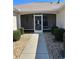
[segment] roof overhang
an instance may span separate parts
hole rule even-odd
[[[17,9],[15,11],[19,13],[20,14],[26,14],[39,13],[47,13],[54,14],[58,13],[61,9],[65,7],[64,3],[58,3],[60,4],[56,3],[51,3],[53,4],[47,3],[41,3],[43,4],[37,3],[39,4],[35,3],[31,3],[33,4],[20,5],[14,7],[14,9]]]

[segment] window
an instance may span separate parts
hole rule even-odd
[[[43,17],[43,28],[48,28],[48,18],[45,14]]]

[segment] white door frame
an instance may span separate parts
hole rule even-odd
[[[43,32],[43,15],[34,15],[34,32]],[[41,30],[36,30],[35,27],[35,16],[41,16]]]

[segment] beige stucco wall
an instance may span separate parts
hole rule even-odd
[[[17,17],[15,13],[13,13],[13,30],[17,30]]]
[[[56,14],[56,26],[60,27],[61,28],[65,28],[65,9],[63,7],[63,9],[59,11],[60,12]]]
[[[15,12],[13,12],[13,30],[17,30],[17,28],[21,28],[21,23],[20,18],[20,14],[19,14]]]

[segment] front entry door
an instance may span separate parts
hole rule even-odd
[[[43,21],[42,15],[34,15],[34,32],[42,32],[43,27],[42,22],[43,24],[42,19]]]

